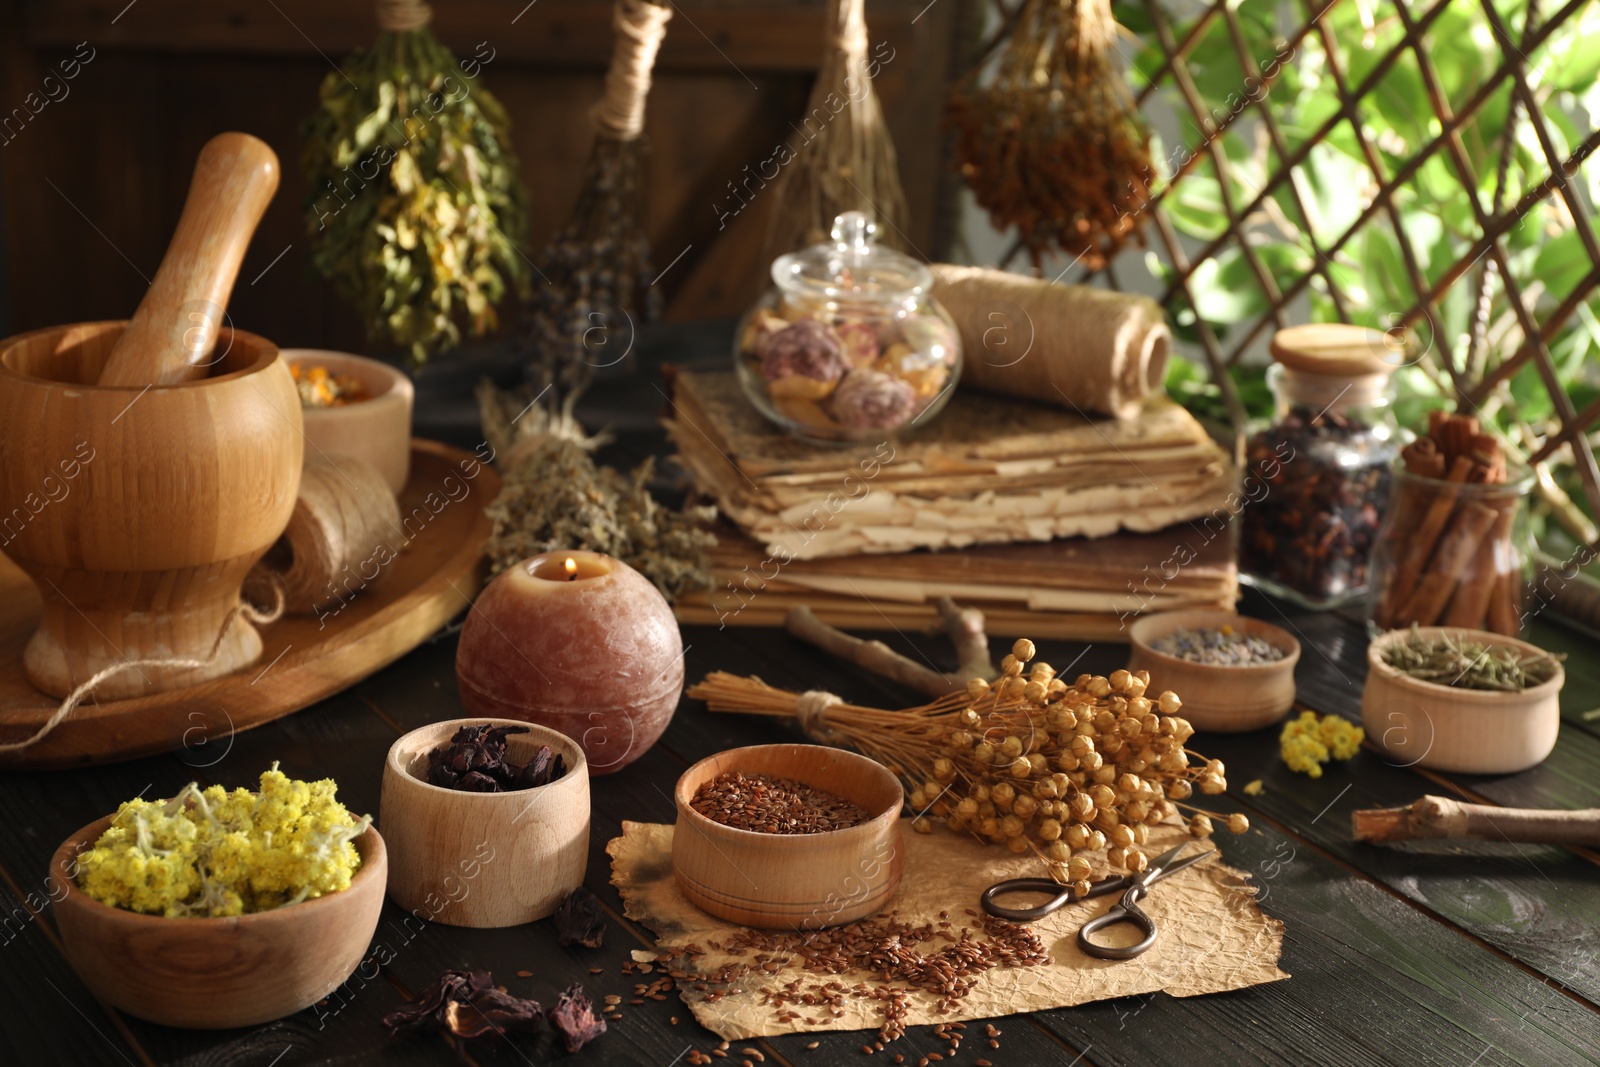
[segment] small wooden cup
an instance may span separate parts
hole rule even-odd
[[[590,817],[589,774],[582,747],[566,735],[544,727],[510,719],[469,718],[431,724],[404,735],[389,750],[383,778],[379,821],[385,832],[392,861],[389,890],[394,902],[420,919],[458,926],[492,928],[520,925],[550,916],[564,897],[584,882],[588,856]],[[546,786],[501,793],[475,793],[448,789],[427,783],[428,753],[445,745],[461,726],[482,725],[527,727],[528,732],[507,737],[507,760],[523,763],[545,744],[564,758],[568,773]]]
[[[361,458],[378,470],[397,497],[405,487],[409,473],[414,388],[411,379],[399,369],[378,360],[340,352],[311,349],[284,349],[281,354],[288,366],[322,366],[335,375],[353,378],[360,383],[366,395],[365,399],[336,407],[302,409],[307,458],[324,458],[337,466],[339,455]]]
[[[1560,725],[1559,695],[1566,675],[1559,664],[1550,680],[1519,692],[1482,691],[1452,687],[1409,677],[1383,661],[1383,652],[1389,644],[1409,638],[1410,628],[1385,633],[1368,644],[1369,671],[1362,697],[1362,721],[1368,739],[1392,762],[1450,772],[1477,774],[1508,774],[1526,770],[1543,761],[1555,747]],[[1535,645],[1510,637],[1484,631],[1443,627],[1422,627],[1416,631],[1424,637],[1452,636],[1492,647],[1508,646],[1527,656],[1543,652]]]
[[[902,877],[904,850],[899,819],[904,800],[901,784],[885,767],[864,756],[831,747],[801,744],[772,744],[727,750],[696,763],[679,778],[674,794],[678,815],[673,841],[673,870],[680,889],[692,903],[716,917],[752,927],[791,930],[811,930],[847,923],[879,912],[895,894]],[[765,834],[723,825],[693,810],[690,803],[702,785],[728,771],[792,778],[856,803],[873,817],[856,827],[811,834]]]
[[[353,840],[363,863],[345,890],[268,911],[235,917],[173,918],[138,913],[97,902],[76,887],[76,859],[104,833],[113,817],[109,815],[81,829],[61,845],[51,861],[51,897],[65,957],[95,997],[136,1017],[168,1026],[213,1029],[259,1025],[294,1014],[332,993],[355,972],[371,942],[382,908],[388,866],[382,837],[372,828]]]
[[[1171,689],[1182,701],[1181,715],[1199,732],[1241,732],[1263,728],[1282,720],[1292,706],[1296,695],[1294,672],[1301,651],[1298,641],[1285,630],[1258,620],[1221,611],[1199,609],[1159,613],[1141,618],[1131,625],[1129,671],[1148,670],[1150,675],[1149,694]],[[1285,658],[1271,663],[1241,666],[1222,666],[1197,663],[1156,651],[1151,645],[1178,629],[1218,628],[1228,624],[1238,634],[1258,637],[1285,651]]]

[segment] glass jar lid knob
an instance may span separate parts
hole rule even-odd
[[[868,258],[878,228],[865,213],[858,211],[849,211],[839,214],[834,220],[830,235],[838,246],[840,255],[858,261]]]

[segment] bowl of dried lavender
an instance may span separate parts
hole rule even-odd
[[[673,869],[685,898],[712,915],[744,925],[767,929],[812,930],[843,924],[877,913],[891,900],[901,880],[903,859],[900,817],[904,796],[901,784],[887,768],[864,756],[837,748],[803,744],[773,744],[731,749],[701,760],[680,776],[674,795],[678,814],[673,843]]]
[[[1160,613],[1141,618],[1130,627],[1130,671],[1148,670],[1151,691],[1170,689],[1183,694],[1183,714],[1197,731],[1240,732],[1262,728],[1282,720],[1293,704],[1296,694],[1294,672],[1301,651],[1297,640],[1285,630],[1262,621],[1215,610],[1192,610]]]
[[[549,916],[584,879],[587,865],[590,817],[589,775],[582,746],[555,730],[514,720],[473,718],[433,723],[402,736],[390,749],[384,771],[379,817],[390,852],[389,893],[395,903],[420,919],[460,926],[491,928],[519,925]]]
[[[1485,631],[1458,628],[1415,627],[1383,633],[1368,646],[1369,671],[1362,699],[1363,723],[1368,737],[1394,763],[1462,773],[1505,774],[1524,771],[1545,759],[1555,746],[1560,724],[1559,696],[1565,675],[1559,658],[1525,641]]]

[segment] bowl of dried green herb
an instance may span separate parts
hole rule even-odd
[[[1503,774],[1524,771],[1545,759],[1554,747],[1560,725],[1559,698],[1565,675],[1559,658],[1525,641],[1484,631],[1443,627],[1415,627],[1387,632],[1374,640],[1368,650],[1369,673],[1363,695],[1363,722],[1368,737],[1394,763],[1462,773]]]
[[[1300,650],[1299,642],[1287,631],[1263,621],[1218,610],[1198,609],[1158,613],[1140,618],[1129,627],[1130,650],[1129,671],[1148,670],[1151,693],[1169,689],[1182,694],[1182,714],[1198,732],[1240,732],[1263,728],[1281,720],[1293,705],[1296,692],[1294,673]]]

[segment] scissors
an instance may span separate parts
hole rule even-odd
[[[1067,904],[1090,897],[1121,893],[1121,900],[1104,914],[1084,922],[1077,934],[1078,947],[1087,955],[1106,960],[1129,960],[1145,952],[1155,943],[1158,931],[1154,922],[1138,905],[1138,901],[1148,894],[1153,884],[1215,854],[1215,848],[1182,859],[1178,858],[1189,845],[1185,842],[1156,857],[1142,873],[1100,880],[1094,883],[1084,897],[1077,897],[1070,888],[1050,879],[1022,878],[1002,881],[986,889],[981,896],[981,906],[989,915],[1016,922],[1029,922],[1044,918]],[[1107,927],[1126,922],[1146,935],[1136,944],[1124,947],[1101,945],[1091,940],[1090,935]],[[1011,908],[995,903],[996,896],[1020,892],[1051,893],[1052,900],[1031,908]]]

